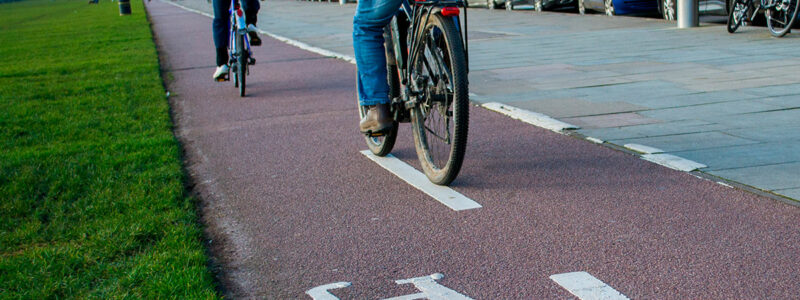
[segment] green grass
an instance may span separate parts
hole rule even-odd
[[[218,298],[207,262],[193,199],[186,193],[179,147],[172,133],[172,125],[149,25],[141,1],[132,1],[133,16],[120,17],[116,2],[102,1],[96,5],[89,5],[84,1],[63,1],[37,0],[0,4],[0,171],[0,298]]]

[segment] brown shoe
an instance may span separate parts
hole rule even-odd
[[[377,104],[379,105],[365,107],[369,110],[361,121],[359,125],[361,133],[372,135],[381,135],[393,127],[393,118],[391,115],[389,104]]]

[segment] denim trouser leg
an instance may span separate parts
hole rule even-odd
[[[227,51],[230,35],[230,15],[229,10],[231,6],[231,0],[213,0],[214,16],[212,23],[212,30],[214,42],[216,48],[217,54],[216,62],[218,66],[227,63]],[[241,2],[245,12],[246,18],[248,24],[255,24],[257,19],[257,14],[260,8],[260,4],[258,0],[245,0]]]
[[[354,20],[353,39],[354,51],[358,69],[357,80],[359,99],[360,105],[372,105],[388,103],[390,101],[387,79],[386,61],[383,34],[384,28],[399,9],[403,0],[359,0]]]

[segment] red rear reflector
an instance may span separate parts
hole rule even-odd
[[[457,7],[444,7],[443,9],[442,7],[441,13],[443,16],[448,17],[456,16],[460,15],[460,9]]]
[[[238,9],[236,13],[237,13],[237,16],[242,17],[243,13],[241,9]]]

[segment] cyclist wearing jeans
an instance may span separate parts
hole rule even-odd
[[[231,0],[213,0],[214,16],[212,27],[214,43],[216,48],[216,64],[217,68],[213,76],[214,80],[219,80],[228,74],[229,69],[228,64],[229,59],[227,50],[230,37],[230,14]],[[256,0],[241,0],[247,24],[248,34],[250,38],[250,45],[255,46],[260,46],[262,41],[256,33],[258,29],[255,25],[257,20],[257,14],[260,8],[260,3]]]
[[[368,108],[364,118],[360,122],[359,126],[362,133],[384,133],[393,126],[393,117],[390,112],[389,105],[389,87],[387,81],[387,74],[383,32],[385,27],[391,20],[402,4],[402,0],[359,0],[354,18],[353,36],[354,50],[357,66],[357,85],[360,105]]]

